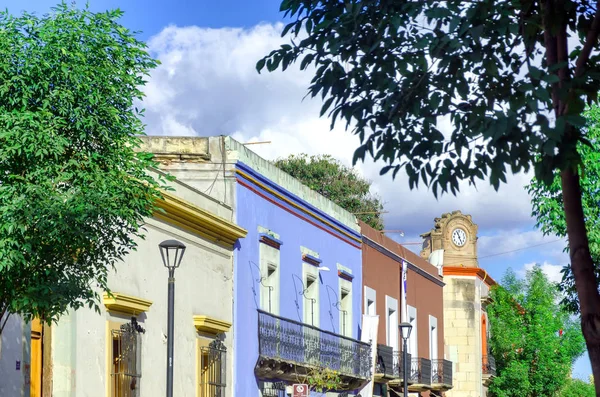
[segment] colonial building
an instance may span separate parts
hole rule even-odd
[[[497,283],[479,266],[477,254],[477,226],[469,215],[465,215],[458,211],[454,211],[434,220],[434,229],[422,235],[424,239],[421,256],[442,270],[445,284],[444,291],[444,335],[448,358],[454,362],[454,388],[445,394],[449,397],[485,397],[490,380],[495,374],[495,361],[488,349],[489,330],[486,309],[489,297],[489,289]]]
[[[247,232],[232,222],[232,211],[230,207],[179,182],[172,182],[173,191],[165,192],[158,206],[163,209],[145,222],[146,238],[138,242],[138,249],[127,256],[107,278],[112,294],[104,294],[99,313],[86,307],[63,316],[56,325],[48,326],[35,321],[22,327],[19,336],[10,341],[3,338],[3,352],[1,360],[0,393],[1,397],[40,396],[67,397],[132,397],[164,395],[166,388],[167,338],[174,337],[174,396],[234,397],[231,384],[233,355],[232,310],[233,288],[233,249]],[[164,267],[159,248],[160,242],[174,238],[187,246],[180,265],[175,271],[174,335],[167,335],[167,292],[168,270]],[[11,323],[14,328],[23,323],[16,317]],[[17,348],[24,353],[16,359],[13,353]]]
[[[228,137],[197,138],[147,137],[145,149],[154,153],[162,168],[187,183],[232,207],[236,223],[248,231],[247,237],[238,243],[235,256],[234,273],[234,367],[233,388],[235,396],[286,396],[290,391],[290,385],[297,383],[315,384],[323,371],[338,374],[335,390],[348,396],[371,376],[370,344],[358,340],[361,321],[362,283],[361,234],[355,217],[258,156],[242,144]]]
[[[408,342],[409,373],[407,375],[410,395],[437,396],[453,387],[452,363],[448,359],[444,343],[443,293],[444,283],[440,270],[380,232],[361,222],[361,228],[363,244],[363,310],[365,314],[379,316],[377,340],[377,364],[375,374],[374,395],[391,396],[403,395],[403,385],[404,369],[402,357],[403,342],[399,329],[400,322],[404,320],[413,326]],[[403,283],[403,265],[406,270],[406,296]]]

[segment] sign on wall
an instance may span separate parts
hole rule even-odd
[[[309,390],[308,385],[304,384],[294,384],[293,387],[292,397],[309,397]]]

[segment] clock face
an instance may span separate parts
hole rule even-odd
[[[460,247],[461,247],[466,243],[467,239],[466,232],[460,228],[456,228],[452,233],[452,242],[456,245]]]

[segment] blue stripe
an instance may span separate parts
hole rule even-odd
[[[254,178],[283,196],[310,211],[325,219],[354,237],[361,240],[361,234],[358,232],[350,228],[336,219],[297,196],[262,175],[247,165],[240,161],[238,161],[235,166],[245,172]],[[265,192],[269,194],[271,193]]]

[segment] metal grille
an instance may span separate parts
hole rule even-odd
[[[141,339],[138,334],[146,332],[137,322],[134,316],[129,323],[121,325],[120,330],[111,330],[112,342],[112,357],[111,380],[111,397],[139,397],[141,370]]]
[[[289,397],[286,393],[286,384],[283,382],[261,382],[261,389],[262,397]]]
[[[415,383],[429,385],[431,384],[432,374],[432,368],[430,359],[420,358],[412,358],[410,380]]]
[[[439,384],[452,385],[452,362],[444,359],[439,359],[437,360],[432,360],[432,383]]]
[[[226,381],[226,348],[219,337],[207,346],[201,347],[201,370],[200,383],[201,397],[222,397],[225,395]]]
[[[280,360],[286,362],[292,362],[326,367],[339,372],[344,375],[367,379],[371,376],[370,359],[370,345],[356,340],[289,319],[278,316],[259,310],[259,353],[262,357]]]

